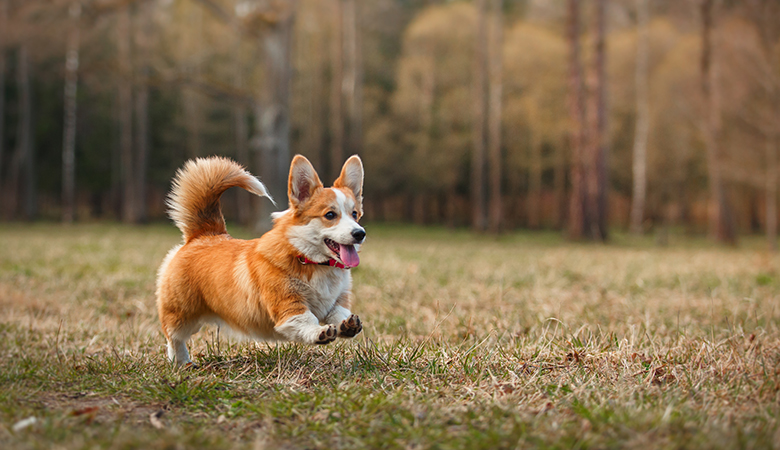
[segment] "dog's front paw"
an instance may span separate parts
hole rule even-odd
[[[323,345],[328,344],[332,342],[336,339],[337,335],[337,331],[335,325],[326,325],[322,330],[319,335],[317,339],[314,343],[316,344]]]
[[[360,319],[357,315],[353,314],[346,319],[342,321],[339,327],[339,336],[349,338],[353,337],[358,334],[362,331],[362,325]]]

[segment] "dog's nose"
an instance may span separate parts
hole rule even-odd
[[[366,236],[366,232],[362,229],[356,229],[351,232],[352,237],[358,242],[362,242],[365,238]]]

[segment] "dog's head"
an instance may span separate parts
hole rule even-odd
[[[363,214],[362,203],[362,193],[364,172],[361,159],[356,155],[349,158],[344,165],[340,175],[331,188],[324,187],[311,163],[304,156],[298,155],[292,161],[288,183],[289,209],[275,217],[284,217],[289,221],[287,235],[290,242],[302,255],[312,261],[323,262],[333,259],[341,263],[347,268],[356,267],[359,263],[358,251],[366,236],[365,230],[357,223]]]

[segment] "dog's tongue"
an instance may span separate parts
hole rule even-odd
[[[340,258],[344,264],[348,268],[357,267],[360,263],[359,257],[354,245],[348,245],[340,244],[340,250],[339,254]]]

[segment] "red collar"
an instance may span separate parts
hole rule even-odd
[[[310,260],[303,255],[297,257],[299,262],[304,265],[311,265],[309,264],[327,266],[350,270],[347,268],[342,264],[334,259],[329,259],[328,261],[320,263]]]

